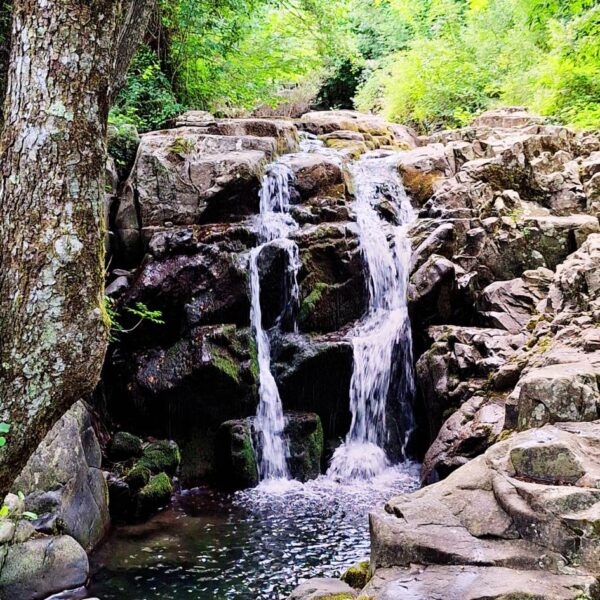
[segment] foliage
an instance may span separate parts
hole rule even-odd
[[[171,84],[162,70],[155,53],[147,46],[142,46],[132,62],[125,84],[117,98],[109,119],[110,123],[117,126],[128,124],[136,126],[142,132],[160,128],[171,118],[183,111],[183,105],[177,100]]]
[[[205,109],[221,115],[244,114],[258,108],[264,113],[293,99],[295,90],[300,90],[305,107],[313,93],[322,107],[345,108],[355,105],[360,110],[382,112],[390,119],[405,122],[423,130],[462,125],[482,110],[502,104],[522,104],[562,122],[581,127],[599,126],[600,6],[593,0],[161,0],[160,35],[138,54],[112,116],[113,122],[135,123],[141,130],[159,127],[183,108]]]
[[[120,334],[126,334],[131,333],[137,329],[142,323],[147,322],[159,325],[164,325],[164,321],[162,318],[162,312],[158,310],[150,310],[143,302],[137,302],[134,307],[125,307],[124,313],[136,317],[135,324],[130,327],[126,327],[121,323],[123,315],[118,310],[115,300],[109,297],[104,297],[104,308],[110,323],[110,341],[116,341]]]
[[[9,433],[11,428],[11,427],[10,423],[0,422],[0,434],[4,434],[0,436],[0,448],[1,448],[6,445],[7,441],[5,435]]]
[[[369,69],[356,97],[358,109],[383,111],[388,118],[410,123],[423,130],[462,125],[481,110],[501,104],[522,104],[562,122],[581,127],[598,127],[600,123],[600,8],[591,0],[449,0],[381,0],[373,5],[387,5],[386,11],[393,9],[398,23],[409,38],[404,46],[397,51],[380,57]]]

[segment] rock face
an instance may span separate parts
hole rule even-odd
[[[550,597],[578,598],[577,593],[596,598],[600,592],[596,578],[599,566],[599,546],[594,524],[600,507],[598,445],[600,438],[599,422],[551,425],[514,435],[509,440],[497,444],[441,482],[413,494],[394,498],[381,510],[371,515],[372,546],[371,567],[376,571],[394,569],[392,579],[372,586],[381,586],[374,598],[388,598],[391,590],[407,583],[415,598],[422,598],[440,588],[435,578],[438,573],[450,590],[461,591],[466,572],[474,574],[468,578],[469,592],[483,594],[488,581],[500,598],[514,587],[513,593],[526,593],[524,586],[530,571],[545,570],[552,574],[544,577]],[[497,577],[508,568],[515,571],[507,582]],[[416,564],[427,567],[416,576],[409,570]]]
[[[600,446],[600,233],[598,217],[600,159],[598,134],[578,134],[564,127],[549,124],[519,107],[488,112],[463,129],[436,133],[399,153],[399,170],[419,216],[409,229],[413,250],[408,298],[413,330],[420,439],[414,450],[424,456],[422,471],[423,490],[394,498],[371,515],[371,557],[368,582],[358,597],[379,600],[449,598],[459,600],[523,598],[563,599],[600,598],[600,541],[598,537]],[[341,135],[319,114],[309,130],[351,143],[363,143],[361,126],[351,122],[344,126],[354,134]]]
[[[85,403],[80,401],[63,416],[46,437],[13,485],[14,490],[25,494],[25,509],[38,514],[39,520],[36,524],[43,531],[48,529],[67,534],[79,542],[86,550],[90,550],[100,542],[107,532],[110,524],[108,505],[108,489],[101,467],[102,457],[100,445],[93,427],[91,414]]]

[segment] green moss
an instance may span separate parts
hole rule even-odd
[[[155,473],[165,472],[171,475],[175,473],[181,461],[179,449],[175,442],[163,440],[148,445],[144,450],[143,456],[137,464],[141,467],[146,467],[151,473]]]
[[[344,593],[332,594],[328,595],[319,597],[319,600],[352,600],[354,597],[354,595],[348,592],[342,592]]]
[[[140,489],[146,486],[149,482],[151,478],[151,474],[150,470],[146,467],[138,463],[136,463],[127,473],[125,477],[125,482],[133,489]]]
[[[259,377],[259,373],[258,352],[256,341],[254,337],[250,335],[249,342],[249,351],[251,363],[250,364],[250,369],[252,376],[255,381],[258,381]]]
[[[314,312],[324,293],[330,286],[327,284],[322,282],[318,282],[308,296],[303,300],[298,317],[300,322],[306,322]]]
[[[239,455],[241,463],[241,470],[244,479],[249,482],[253,482],[257,480],[258,469],[254,449],[251,438],[250,432],[249,430],[245,432],[243,440],[243,445]]]
[[[195,143],[192,139],[180,137],[177,137],[169,147],[169,153],[181,155],[184,154],[189,154],[193,152],[195,147]]]
[[[226,353],[226,351],[218,349],[214,349],[212,353],[212,364],[220,371],[232,379],[238,384],[240,380],[240,365]]]
[[[310,465],[315,472],[320,472],[321,462],[324,446],[324,437],[323,430],[320,418],[318,418],[316,430],[310,435],[308,441]]]
[[[351,567],[342,575],[341,580],[356,589],[361,589],[365,587],[368,582],[370,565],[369,561],[363,561]]]
[[[169,476],[163,472],[152,477],[147,484],[140,491],[137,497],[137,514],[140,519],[165,506],[169,503],[173,491],[173,487]]]
[[[138,458],[142,456],[143,452],[143,444],[140,438],[127,432],[122,431],[116,433],[112,438],[109,450],[110,458],[115,461],[125,461],[134,458]]]

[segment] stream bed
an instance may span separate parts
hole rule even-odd
[[[281,600],[303,579],[320,576],[339,576],[345,569],[369,556],[368,512],[397,493],[414,490],[418,485],[418,465],[406,464],[388,470],[373,481],[340,483],[324,477],[303,485],[294,482],[275,489],[256,489],[234,494],[223,494],[207,488],[197,488],[177,494],[171,507],[144,524],[116,528],[108,539],[91,558],[92,582],[88,591],[102,600],[184,600]]]

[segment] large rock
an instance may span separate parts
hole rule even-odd
[[[560,364],[534,369],[526,373],[519,381],[509,400],[507,409],[509,413],[509,426],[516,426],[521,430],[562,421],[593,421],[600,418],[600,369],[588,363],[587,362]]]
[[[339,580],[328,578],[315,578],[301,584],[288,596],[288,600],[351,600],[357,597],[357,592],[347,584]]]
[[[101,467],[101,449],[93,427],[90,412],[86,405],[80,401],[63,416],[53,428],[31,458],[13,486],[13,490],[25,493],[27,510],[37,513],[42,521],[58,520],[63,532],[75,538],[85,549],[90,550],[99,543],[107,532],[110,523],[107,486]]]
[[[121,201],[115,223],[118,230],[137,230],[150,227],[192,224],[233,220],[258,211],[258,186],[265,165],[272,160],[277,150],[276,140],[270,137],[213,135],[201,133],[198,128],[191,127],[153,132],[142,136],[137,158],[129,182],[129,191]]]
[[[585,576],[598,574],[600,562],[596,524],[600,501],[598,483],[600,476],[600,422],[559,424],[521,433],[495,445],[484,454],[452,473],[446,480],[412,494],[405,494],[392,499],[384,509],[371,514],[372,549],[371,564],[376,580],[381,569],[418,565],[443,567],[449,590],[461,590],[465,582],[460,574],[474,567],[493,567],[515,569],[515,581],[520,581],[522,571],[545,571],[554,575],[566,573],[572,578],[561,581],[567,587],[593,583]],[[548,584],[561,582],[548,575]]]
[[[8,599],[29,600],[42,600],[53,594],[69,589],[82,587],[87,581],[89,568],[87,555],[84,550],[72,537],[66,536],[36,538],[21,544],[0,546],[0,597]]]

